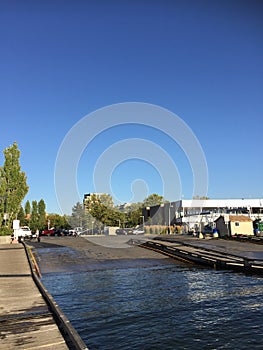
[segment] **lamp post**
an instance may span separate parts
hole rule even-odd
[[[229,219],[229,215],[225,215],[224,221],[225,221],[226,228],[227,232],[227,236],[230,236],[231,234],[230,229],[229,231],[229,226],[230,220]]]
[[[93,234],[93,229],[94,221],[92,221],[92,236]]]
[[[169,226],[168,230],[168,234],[170,234],[170,225],[171,221],[170,212],[171,207],[173,207],[171,204],[171,202],[169,202],[169,206],[168,217],[168,226],[169,224],[168,228]]]
[[[143,229],[144,232],[144,224],[145,226],[144,216],[143,215],[139,217],[142,217]]]

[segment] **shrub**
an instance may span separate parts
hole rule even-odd
[[[1,227],[0,230],[0,234],[1,236],[5,236],[13,234],[13,230],[12,229],[5,226],[3,227]]]
[[[145,232],[146,234],[150,233],[150,229],[149,226],[145,226]]]

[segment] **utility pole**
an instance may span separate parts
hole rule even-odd
[[[168,225],[169,229],[168,227],[168,233],[170,234],[171,233],[170,230],[171,219],[170,214],[170,209],[174,207],[171,205],[171,202],[169,202],[169,208],[168,215],[169,213],[168,218],[168,223],[169,227]]]
[[[145,221],[144,220],[144,216],[143,215],[139,217],[142,217],[143,229],[144,232]]]

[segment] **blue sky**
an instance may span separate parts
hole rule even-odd
[[[60,212],[54,185],[54,172],[57,155],[64,138],[77,122],[94,111],[109,105],[128,102],[139,102],[153,104],[169,110],[179,116],[192,130],[202,146],[207,162],[209,177],[208,197],[213,198],[225,198],[263,197],[262,181],[263,167],[262,157],[263,107],[263,24],[262,19],[263,1],[244,0],[129,1],[64,1],[52,0],[40,1],[2,0],[0,4],[0,35],[1,39],[0,74],[0,110],[1,126],[0,141],[1,151],[17,140],[21,153],[21,165],[27,176],[30,189],[26,199],[31,201],[44,198],[48,212]],[[101,190],[93,185],[94,166],[101,154],[109,147],[122,140],[133,138],[146,139],[158,145],[167,152],[177,166],[181,181],[180,196],[191,198],[193,191],[191,167],[182,149],[168,136],[146,125],[118,125],[95,136],[81,155],[77,173],[78,188],[81,200],[84,193]],[[139,179],[139,193],[143,195],[156,192],[162,194],[162,181],[166,174],[161,174],[148,162],[137,157],[116,165],[110,180],[113,191],[120,201],[127,202],[133,198],[131,185]],[[176,200],[178,191],[171,187],[168,200]],[[69,198],[67,204],[70,209],[76,203]],[[1,152],[0,165],[4,161]]]

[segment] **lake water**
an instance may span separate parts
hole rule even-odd
[[[156,263],[145,263],[136,259],[128,264],[120,261],[92,270],[86,271],[47,273],[43,275],[42,280],[47,288],[90,349],[110,350],[125,349],[190,349],[210,350],[215,349],[263,349],[263,296],[263,278],[225,271],[218,271],[179,264],[172,260]]]

